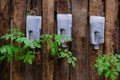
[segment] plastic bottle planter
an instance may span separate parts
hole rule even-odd
[[[57,25],[58,23],[57,28],[58,26],[57,30],[58,34],[64,35],[70,37],[71,37],[71,33],[72,23],[72,15],[70,14],[57,14]],[[67,40],[62,43],[62,47],[67,47],[66,42],[68,42],[68,40]]]
[[[40,33],[41,29],[41,24],[42,20],[41,16],[27,16],[27,20],[26,29],[26,33],[27,37],[31,42],[35,40],[39,40],[40,36],[41,31]]]
[[[90,40],[91,44],[93,44],[95,49],[99,49],[100,45],[100,44],[104,43],[104,34],[105,22],[105,18],[100,16],[90,16]]]

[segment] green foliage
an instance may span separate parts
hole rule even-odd
[[[0,56],[0,61],[1,61],[6,58],[7,58],[8,62],[10,62],[12,58],[12,54],[16,55],[18,52],[18,48],[17,48],[12,44],[8,44],[10,45],[5,45],[0,48],[1,58]]]
[[[50,47],[50,51],[52,56],[57,56],[59,58],[67,58],[69,64],[73,66],[74,68],[75,66],[75,64],[77,60],[76,57],[74,57],[70,51],[66,49],[61,47],[61,43],[65,41],[72,41],[72,38],[66,36],[56,35],[43,34],[41,35],[41,39],[39,40],[35,40],[32,42],[31,42],[26,38],[24,34],[19,31],[19,29],[11,29],[13,30],[9,30],[9,34],[7,34],[3,36],[0,37],[0,39],[8,41],[11,40],[14,42],[7,45],[4,45],[1,47],[0,48],[1,57],[0,55],[0,61],[4,60],[6,58],[8,61],[9,62],[13,59],[18,60],[22,60],[24,62],[28,62],[26,63],[32,64],[33,61],[35,57],[35,48],[41,48],[42,46],[41,47],[40,43],[44,43],[46,42],[48,43]],[[12,44],[14,43],[17,45]]]
[[[9,63],[12,59],[18,60],[21,60],[25,62],[29,62],[27,63],[32,64],[32,62],[35,57],[34,53],[35,55],[35,50],[33,49],[37,48],[41,48],[40,41],[38,40],[34,40],[36,41],[31,42],[26,38],[24,34],[19,31],[19,29],[11,29],[13,30],[9,30],[9,33],[11,34],[7,34],[1,37],[0,39],[6,40],[6,41],[10,40],[14,41],[15,45],[16,44],[18,45],[16,46],[13,44],[11,43],[7,45],[2,45],[4,46],[0,47],[0,51],[1,55],[0,57],[0,61],[4,60],[6,57]]]
[[[70,41],[72,41],[72,38],[66,36],[62,36],[58,34],[56,35],[43,34],[41,37],[42,42],[46,42],[50,44],[50,49],[52,57],[53,56],[57,56],[59,58],[67,58],[68,64],[72,65],[72,67],[75,67],[75,64],[77,60],[77,58],[72,55],[72,52],[71,52],[66,49],[61,47],[61,43],[67,40]]]
[[[35,53],[32,51],[28,51],[26,55],[23,54],[23,55],[19,58],[25,62],[29,62],[27,63],[32,64],[33,60],[35,57]]]
[[[115,80],[118,75],[118,74],[120,71],[120,55],[117,54],[113,55],[105,55],[107,54],[103,55],[104,56],[100,57],[96,60],[96,64],[95,65],[98,69],[98,73],[100,76],[103,72],[104,74],[105,77],[109,77],[112,79],[110,80]]]

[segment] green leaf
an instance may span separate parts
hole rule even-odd
[[[72,57],[73,60],[76,61],[77,61],[77,58],[76,57]]]
[[[24,48],[28,48],[35,49],[35,47],[33,43],[31,41],[30,43],[26,43],[24,46]]]
[[[18,50],[19,52],[18,48],[14,47],[12,47],[12,51],[16,54],[18,54]]]
[[[24,53],[27,48],[27,46],[25,44],[21,49],[21,54],[23,51]]]
[[[117,76],[113,74],[110,75],[112,76],[110,76],[112,80],[115,80]]]
[[[62,58],[66,57],[66,54],[64,52],[60,52],[60,57]]]
[[[9,63],[12,59],[12,55],[8,55],[7,60]]]
[[[68,58],[68,64],[71,64],[72,63],[72,59],[70,58]]]
[[[105,76],[106,78],[110,76],[111,72],[109,69],[106,73],[105,71]]]
[[[56,55],[56,51],[53,47],[51,50],[51,55],[54,56]]]
[[[25,37],[25,34],[21,32],[17,32],[16,35],[18,38],[23,37]]]
[[[28,63],[31,64],[32,64],[33,60],[32,59],[28,59]]]
[[[32,62],[35,57],[34,53],[31,51],[29,51],[29,53],[28,51],[26,55],[23,55],[19,58],[25,62],[30,63],[28,64],[32,64]]]
[[[21,38],[17,38],[16,40],[19,44],[24,42],[24,44],[27,44],[31,42],[25,37],[19,37]]]
[[[12,53],[11,47],[7,46],[7,51],[10,56]]]
[[[98,70],[98,74],[101,75],[104,70],[102,66],[101,69],[99,66]]]
[[[2,46],[0,49],[1,54],[4,53],[6,53],[7,49],[6,51],[6,46]]]
[[[74,66],[76,65],[74,61],[72,61],[72,67],[76,67]]]
[[[2,61],[6,58],[5,54],[4,56],[0,56],[0,61]]]
[[[28,46],[32,49],[36,49],[35,48],[34,44],[30,43],[26,45]]]
[[[40,41],[38,40],[34,40],[36,41],[33,41],[34,46],[38,48],[41,48]]]
[[[21,55],[19,59],[21,60],[24,60],[26,56],[27,55],[22,55],[22,57]]]
[[[64,52],[68,52],[68,50],[64,49]]]

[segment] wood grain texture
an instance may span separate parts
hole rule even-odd
[[[118,44],[118,53],[120,53],[120,15],[118,15],[118,21],[117,32],[118,30],[117,38],[118,42],[117,40]],[[120,5],[118,5],[118,14],[120,14]],[[119,0],[119,4],[120,2],[120,0]]]
[[[117,24],[118,22],[117,31],[117,47],[118,45],[117,52],[116,53],[120,54],[120,15],[118,15],[118,20]],[[118,14],[120,14],[120,4],[118,4]],[[119,2],[117,3],[120,3],[120,0],[118,0]],[[120,78],[120,74],[119,77],[117,78]]]
[[[87,23],[88,9],[88,0],[72,0],[72,12],[73,18],[72,37],[73,37],[72,50],[73,54],[77,57],[77,63],[75,68],[71,70],[73,71],[69,72],[71,73],[70,78],[69,80],[89,80],[89,78],[88,73],[89,75],[87,68],[88,70],[88,66],[87,47],[88,42],[87,39],[87,27],[88,27],[87,25],[88,21]]]
[[[32,15],[41,15],[43,20],[42,21],[42,32],[45,33],[54,34],[56,30],[54,29],[56,29],[55,25],[57,25],[57,22],[55,23],[57,13],[65,14],[70,12],[72,8],[73,23],[72,30],[73,43],[72,41],[71,49],[74,55],[75,56],[76,56],[78,60],[75,68],[69,68],[67,64],[66,65],[66,60],[62,59],[57,59],[59,60],[54,61],[54,59],[50,54],[49,44],[47,43],[43,44],[42,52],[41,54],[39,50],[35,62],[34,60],[33,65],[25,64],[20,61],[13,61],[11,69],[12,71],[12,80],[106,80],[102,77],[104,76],[99,76],[98,77],[96,68],[94,67],[95,61],[99,54],[101,55],[102,53],[111,54],[118,52],[117,49],[120,53],[119,47],[120,49],[120,42],[116,43],[120,40],[119,36],[120,30],[119,26],[117,26],[118,4],[118,0],[72,0],[72,4],[71,5],[71,0],[0,0],[0,35],[6,34],[8,29],[10,29],[10,20],[13,20],[13,27],[16,27],[21,29],[21,31],[25,33],[26,16],[28,12]],[[101,45],[100,50],[94,50],[93,46],[89,42],[89,16],[105,16],[106,20],[105,39],[105,44]],[[9,64],[5,61],[1,62],[0,63],[0,80],[10,80],[10,68]],[[0,40],[0,46],[9,43],[2,40]],[[115,30],[119,30],[118,32]],[[54,10],[55,8],[56,12]],[[105,7],[104,5],[105,2]],[[55,62],[55,67],[54,65]],[[108,80],[110,79],[105,79]]]
[[[100,45],[100,49],[99,50],[95,50],[93,45],[90,44],[89,47],[89,63],[90,67],[89,65],[90,76],[90,80],[103,80],[104,78],[103,77],[98,75],[97,72],[97,70],[95,66],[94,67],[97,58],[99,57],[97,56],[102,56],[103,52],[104,54],[103,47],[104,49],[104,44]],[[99,0],[89,0],[89,17],[92,16],[104,16],[103,13],[104,13],[103,8],[104,10],[104,5],[102,0],[97,1]],[[88,33],[90,30],[89,28],[89,30]],[[90,39],[89,40],[90,42]]]
[[[42,3],[43,14],[42,12],[43,16],[42,14],[43,17],[43,25],[42,30],[44,34],[54,34],[54,0],[43,0]],[[53,80],[54,68],[54,59],[51,55],[50,57],[50,50],[49,45],[50,44],[47,43],[43,44],[42,53],[42,80]]]
[[[96,1],[98,0],[89,0],[89,15],[92,16],[104,16],[102,15],[104,6],[103,4],[103,1],[102,0]]]
[[[0,36],[4,35],[9,32],[6,31],[9,29],[10,29],[10,1],[8,0],[1,0],[0,3]],[[10,78],[9,74],[10,76],[10,68],[8,67],[10,67],[8,62],[6,61],[8,60],[3,60],[5,61],[0,62],[0,79],[3,80],[9,80]],[[0,46],[4,45],[11,42],[7,41],[7,42],[3,40],[0,40]]]
[[[106,7],[105,11],[106,17],[105,15],[106,19],[106,25],[105,40],[105,53],[111,55],[109,54],[113,54],[117,52],[116,49],[117,51],[117,24],[118,10],[118,0],[106,0],[106,2],[104,3],[106,3],[105,7]],[[111,79],[107,79],[105,80],[109,80]]]
[[[61,80],[62,77],[62,80],[67,80],[69,77],[69,65],[67,64],[67,60],[65,59],[56,59],[55,66],[55,76],[54,74],[55,80]],[[56,6],[57,4],[57,14],[68,14],[69,13],[68,10],[70,5],[68,4],[69,2],[69,0],[58,0]],[[67,48],[68,48],[68,47],[67,46]]]
[[[25,22],[26,16],[26,1],[24,0],[20,1],[22,0],[13,0],[12,4],[13,8],[12,14],[13,22],[13,26],[11,27],[18,28],[23,32],[25,33],[25,24],[26,20]],[[12,80],[24,80],[25,69],[25,65],[22,63],[20,62],[22,61],[14,61],[13,59],[12,65],[12,69],[11,67],[12,71]],[[15,42],[14,44],[17,46],[17,45]]]
[[[117,5],[118,1],[119,0],[106,0],[106,2],[104,3],[106,3],[105,7],[106,7],[105,11],[107,12],[105,12],[106,14],[105,18],[106,16],[106,28],[105,39],[106,37],[105,44],[105,53],[108,54],[114,54],[114,53],[116,49],[116,45],[117,47],[116,42],[116,37],[117,31],[116,33],[117,27],[116,26],[118,25],[116,25],[118,12],[118,3]]]
[[[32,65],[26,64],[25,65],[25,75],[24,73],[25,78],[23,79],[28,80],[38,80],[42,78],[42,72],[41,57],[41,49],[36,49],[35,52],[36,50],[35,57],[35,58]],[[42,5],[40,4],[42,3],[41,0],[27,0],[27,4],[26,2],[27,6],[26,12],[30,14],[30,15],[37,16],[35,15],[40,16],[41,16]]]
[[[36,0],[36,7],[38,10],[38,15],[42,15],[42,0]]]
[[[27,13],[29,13],[31,15],[37,15],[41,16],[42,12],[42,0],[27,0]]]
[[[69,7],[69,0],[57,0],[57,12],[60,14],[64,14],[68,13]]]

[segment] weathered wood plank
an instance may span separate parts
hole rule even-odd
[[[54,0],[43,0],[42,2],[43,16],[42,14],[43,18],[43,26],[42,30],[45,35],[46,33],[49,34],[54,34]],[[44,44],[43,43],[42,54],[42,80],[53,80],[54,68],[54,59],[50,56],[49,47],[48,43]]]
[[[50,56],[49,51],[49,46],[47,43],[43,45],[42,58],[42,64],[39,64],[33,63],[33,65],[23,64],[19,61],[13,61],[12,70],[12,79],[15,80],[41,80],[39,79],[46,80],[67,80],[98,80],[105,79],[101,76],[98,76],[97,73],[96,69],[94,66],[94,64],[99,52],[98,51],[93,49],[93,45],[89,44],[89,30],[88,23],[89,25],[88,18],[88,5],[89,7],[89,16],[104,16],[103,13],[104,15],[103,9],[104,9],[102,1],[104,1],[104,0],[89,0],[89,6],[88,4],[88,0],[72,0],[72,6],[73,22],[73,28],[72,34],[73,36],[72,51],[74,54],[78,59],[77,64],[75,69],[70,68],[70,72],[66,69],[68,69],[65,62],[61,60],[56,61],[57,67],[55,67],[55,72],[54,69],[54,59]],[[54,33],[54,14],[54,0],[6,0],[1,0],[0,3],[0,31],[0,35],[7,33],[6,30],[10,29],[10,1],[13,1],[12,5],[13,10],[12,14],[13,22],[14,27],[16,27],[20,28],[22,32],[25,32],[25,20],[27,12],[25,11],[29,11],[31,14],[35,15],[39,15],[43,14],[43,33],[55,34]],[[105,45],[105,53],[108,54],[113,54],[117,49],[117,44],[116,40],[117,34],[116,28],[117,30],[116,21],[117,23],[118,4],[118,0],[105,0],[105,15],[106,19]],[[10,79],[9,68],[9,64],[5,61],[4,61],[0,63],[0,79],[3,80],[8,80]],[[57,1],[57,13],[59,13],[64,14],[69,13],[69,1],[71,1],[71,0],[55,0],[56,1]],[[100,50],[100,54],[104,53],[103,46],[101,46]],[[0,40],[1,44],[0,45],[3,45],[7,42],[1,41]],[[26,1],[30,1],[30,2],[27,8],[26,4],[27,5]],[[41,14],[41,12],[43,8],[43,12]],[[70,74],[68,79],[68,73]]]
[[[120,15],[118,15],[118,20],[117,24],[118,22],[117,31],[117,46],[118,44],[117,52],[116,53],[120,54]],[[118,4],[118,14],[120,14],[120,4]],[[120,0],[118,0],[118,3],[120,3]],[[120,74],[118,78],[120,79]]]
[[[67,64],[67,60],[65,59],[56,59],[55,71],[55,75],[53,76],[55,76],[55,80],[61,80],[61,76],[62,78],[62,80],[67,80],[69,76],[69,65]],[[57,7],[57,14],[68,14],[69,12],[68,13],[69,6],[68,2],[69,4],[69,0],[57,0],[57,5],[56,3]]]
[[[90,44],[89,47],[90,51],[89,49],[89,63],[90,67],[89,65],[90,69],[89,67],[90,75],[90,80],[102,80],[103,78],[103,77],[98,75],[97,72],[97,70],[95,66],[94,67],[95,63],[95,62],[98,56],[102,55],[103,52],[104,54],[103,49],[104,48],[103,45],[101,45],[99,50],[95,50],[93,45]],[[89,11],[89,16],[105,16],[103,15],[104,11],[103,13],[104,6],[102,0],[97,1],[99,0],[90,0],[89,3],[89,9],[90,13]]]
[[[41,15],[42,13],[41,14],[42,10],[42,0],[27,0],[27,12],[32,15]]]
[[[25,26],[26,12],[26,1],[24,0],[23,1],[19,0],[13,0],[12,6],[13,6],[12,16],[13,20],[13,27],[16,28],[21,28],[19,29],[23,32],[25,32]],[[13,61],[11,67],[12,65],[12,80],[24,80],[25,69],[23,68],[25,68],[24,65],[25,64],[23,64],[19,61]]]
[[[103,1],[102,0],[96,1],[98,0],[90,0],[89,3],[89,12],[90,10],[89,15],[92,16],[104,16],[102,15],[104,6],[103,4]]]
[[[106,0],[106,2],[104,3],[106,3],[105,7],[106,7],[105,11],[106,15],[105,18],[106,16],[106,28],[105,39],[106,37],[105,44],[105,53],[108,54],[114,54],[115,50],[117,46],[116,45],[116,28],[117,30],[116,24],[117,20],[118,8],[118,0]]]
[[[25,67],[25,80],[38,80],[42,78],[42,72],[41,59],[41,51],[38,49],[36,49],[36,51],[35,60],[34,60],[32,65],[26,64]],[[29,13],[31,15],[36,16],[34,15],[41,16],[41,12],[42,8],[40,7],[42,7],[41,2],[42,4],[41,0],[28,0],[26,4],[27,4],[27,11],[26,9],[27,13]]]
[[[6,31],[9,29],[10,29],[10,0],[1,0],[0,3],[0,36],[4,35],[9,32]],[[10,74],[10,72],[9,63],[7,61],[7,60],[2,61],[4,62],[0,62],[0,79],[3,80],[9,80],[10,79],[10,75],[9,77]],[[0,41],[0,46],[4,45],[11,42],[8,41],[8,42],[1,40]]]
[[[69,80],[89,80],[89,78],[88,73],[89,75],[87,68],[88,70],[88,60],[87,47],[88,43],[87,38],[87,25],[88,21],[87,23],[88,9],[88,0],[72,0],[72,7],[73,23],[72,34],[73,38],[72,49],[73,54],[77,57],[78,61],[77,62],[75,69],[72,69],[72,72],[69,73],[71,73],[70,78]]]
[[[118,53],[120,53],[120,15],[118,15],[118,24],[117,29],[118,27],[117,32],[118,30],[117,38],[118,42],[117,40],[118,44]],[[118,5],[118,14],[120,14],[120,5]],[[118,3],[120,3],[120,0],[119,1]]]
[[[69,7],[69,0],[57,0],[57,13],[61,14],[65,14],[68,13]]]
[[[116,41],[117,37],[117,24],[118,10],[118,0],[106,0],[105,3],[106,3],[105,6],[106,10],[105,8],[105,12],[106,16],[105,14],[106,20],[106,26],[105,39],[106,39],[105,42],[105,53],[108,54],[113,54],[117,52],[116,49],[117,51],[117,39]],[[111,79],[107,79],[105,80],[109,80]]]
[[[36,6],[38,10],[38,15],[41,15],[42,13],[42,0],[37,0],[36,2]]]

